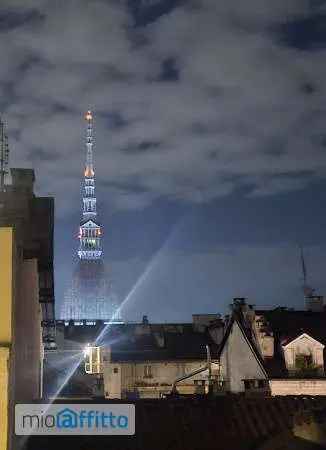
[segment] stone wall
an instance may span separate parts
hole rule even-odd
[[[321,396],[326,396],[326,379],[273,379],[269,381],[271,391],[271,395],[275,396],[286,395],[296,395]]]

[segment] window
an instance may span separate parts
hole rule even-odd
[[[313,363],[311,354],[305,355],[307,354],[297,354],[296,357],[296,368],[299,369],[307,369],[311,367]]]
[[[101,363],[101,356],[100,347],[92,347],[88,345],[87,345],[84,350],[85,370],[86,373],[93,374],[98,374],[102,372]],[[82,321],[81,324],[83,324]]]
[[[295,361],[295,372],[296,376],[305,377],[317,377],[320,372],[320,367],[314,362],[312,354],[296,354]]]
[[[118,373],[118,369],[116,366],[113,370],[113,373],[116,374]]]
[[[150,365],[145,365],[144,368],[144,378],[152,378],[152,369]]]
[[[246,379],[248,380],[243,380],[244,382],[244,386],[245,390],[257,389],[257,388],[261,389],[266,387],[266,380],[260,379]]]
[[[251,388],[251,381],[249,380],[244,380],[244,386],[245,390],[247,390]]]

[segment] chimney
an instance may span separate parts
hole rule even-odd
[[[231,310],[236,310],[241,311],[247,306],[246,302],[246,298],[244,297],[237,297],[233,298],[233,303],[229,306],[231,306]]]
[[[305,297],[306,309],[306,310],[314,312],[322,312],[324,308],[324,305],[323,296],[320,296],[313,295]]]
[[[221,319],[221,315],[217,313],[218,314],[193,314],[192,317],[192,322],[194,331],[199,332],[205,332],[208,326],[209,326],[214,322],[217,320]]]
[[[143,335],[147,335],[151,333],[151,327],[149,324],[148,316],[147,315],[143,315],[142,321],[140,324],[136,324],[134,331],[135,336]]]

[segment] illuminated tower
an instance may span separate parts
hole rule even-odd
[[[112,290],[111,282],[102,258],[102,230],[97,217],[97,207],[95,191],[95,175],[93,155],[94,148],[93,133],[93,116],[91,111],[87,111],[85,118],[87,122],[86,145],[86,159],[82,192],[82,217],[80,223],[78,238],[79,242],[77,264],[73,276],[72,283],[65,295],[61,315],[61,319],[88,320],[96,319],[109,320],[117,318],[117,304],[116,297]]]
[[[93,117],[91,111],[88,111],[85,116],[87,123],[87,134],[86,141],[87,151],[84,177],[83,198],[82,219],[80,225],[79,236],[80,244],[78,252],[78,255],[81,260],[96,260],[100,259],[102,255],[101,240],[101,228],[97,220],[97,209],[95,191],[95,175],[93,161]]]

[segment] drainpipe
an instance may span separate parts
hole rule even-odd
[[[174,394],[177,392],[176,388],[176,384],[191,377],[200,373],[208,369],[208,374],[209,390],[212,383],[211,366],[211,357],[210,350],[208,345],[206,345],[207,358],[207,362],[204,366],[189,373],[181,377],[176,378],[173,383],[171,393]]]
[[[212,378],[211,361],[211,356],[210,349],[208,345],[206,345],[207,358],[208,374],[208,393],[211,394],[212,390]]]
[[[204,371],[208,368],[207,363],[206,365],[198,369],[193,371],[188,374],[178,378],[173,382],[172,389],[171,393],[176,393],[176,384],[179,382],[189,378]]]

